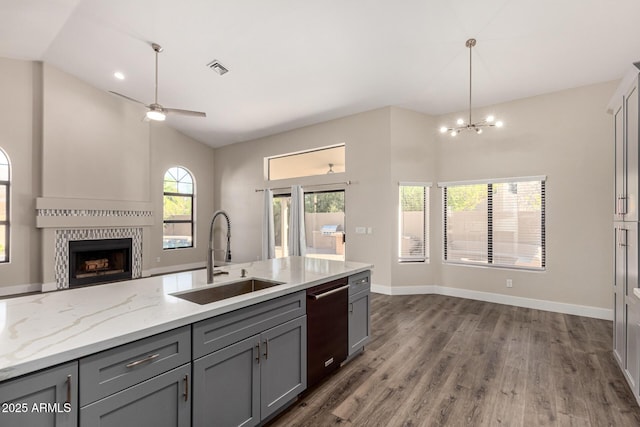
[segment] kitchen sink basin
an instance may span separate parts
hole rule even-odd
[[[182,299],[202,305],[232,297],[245,294],[283,284],[282,282],[278,282],[253,278],[210,287],[171,295]]]

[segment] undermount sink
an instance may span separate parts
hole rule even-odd
[[[170,295],[202,305],[232,297],[241,295],[283,284],[282,282],[278,282],[261,279],[254,278],[243,280],[196,290]]]

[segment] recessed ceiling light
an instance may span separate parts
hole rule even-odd
[[[125,75],[121,72],[120,71],[116,71],[115,73],[114,71],[114,76],[116,79],[123,80],[125,79]]]

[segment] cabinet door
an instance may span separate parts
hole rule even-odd
[[[640,305],[637,301],[637,298],[633,297],[628,299],[627,308],[627,325],[626,332],[627,350],[625,364],[625,373],[628,379],[633,392],[637,396],[640,390]]]
[[[614,220],[624,220],[624,212],[626,209],[626,167],[625,160],[626,156],[625,152],[624,125],[624,117],[623,106],[621,103],[614,113],[614,121],[615,161],[615,209]]]
[[[638,112],[639,114],[638,104],[639,100],[638,95],[637,78],[633,86],[629,91],[625,97],[625,126],[626,130],[625,134],[626,144],[626,213],[624,217],[625,221],[638,221],[638,211],[637,207],[638,199],[638,182],[639,178],[638,171],[638,157],[639,153],[638,146]]]
[[[615,247],[614,256],[615,271],[614,280],[614,332],[613,336],[614,342],[614,354],[621,366],[625,366],[626,348],[626,317],[625,304],[627,284],[627,252],[628,231],[625,223],[616,223],[614,230]]]
[[[0,426],[41,427],[60,427],[77,426],[78,408],[77,381],[78,373],[77,362],[73,362],[6,382],[0,383]]]
[[[370,340],[370,292],[365,291],[351,296],[349,300],[349,356],[360,350]]]
[[[130,426],[143,427],[190,427],[191,420],[190,363],[180,367],[162,374],[81,408],[80,413],[80,425],[85,426],[116,427]]]
[[[217,425],[221,427],[232,426],[253,426],[258,424],[260,420],[260,351],[259,347],[260,335],[256,335],[194,361],[193,408],[193,427]]]
[[[306,315],[265,331],[261,335],[261,349],[262,353],[261,366],[261,419],[264,420],[306,389],[307,371],[306,359],[307,338]]]

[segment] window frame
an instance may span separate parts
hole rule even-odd
[[[546,255],[546,186],[547,176],[528,176],[526,177],[500,178],[494,179],[465,181],[445,182],[439,182],[438,187],[442,188],[442,228],[443,232],[442,237],[443,242],[442,251],[443,263],[448,264],[492,268],[511,269],[529,271],[546,271],[547,260]],[[493,197],[493,185],[502,183],[515,184],[521,182],[535,182],[540,181],[540,194],[541,198],[540,223],[540,267],[536,267],[512,265],[502,263],[498,264],[494,263],[494,247],[493,242],[494,220]],[[447,188],[454,186],[477,185],[487,185],[487,262],[466,262],[458,260],[451,260],[447,259],[448,248],[447,247]]]
[[[163,222],[163,231],[162,238],[163,244],[162,249],[165,250],[188,249],[195,247],[195,219],[194,215],[195,211],[195,189],[196,183],[192,172],[184,166],[171,166],[164,171],[163,178],[163,210],[162,214]],[[164,228],[165,224],[190,224],[191,236],[191,244],[188,246],[164,247]],[[168,220],[164,218],[165,196],[183,197],[186,197],[190,199],[190,218],[183,220]],[[191,193],[170,192],[164,191],[164,186],[166,174],[173,168],[181,169],[185,171],[191,178],[192,189]],[[181,182],[176,180],[176,183]]]
[[[6,264],[10,262],[11,247],[10,242],[11,218],[10,220],[11,205],[11,201],[10,197],[11,193],[11,165],[9,157],[4,150],[0,147],[0,159],[6,160],[7,170],[7,180],[0,180],[0,186],[5,187],[5,219],[0,221],[0,226],[4,226],[5,230],[5,237],[4,235],[5,247],[4,251],[5,255],[5,260],[0,260],[0,264]]]
[[[398,235],[397,262],[400,264],[428,264],[430,261],[430,206],[430,190],[432,186],[432,182],[408,182],[402,181],[398,183]],[[421,256],[403,256],[401,252],[403,235],[402,206],[401,198],[402,196],[402,187],[423,187],[423,200],[424,202],[422,214],[423,224],[423,250]]]

